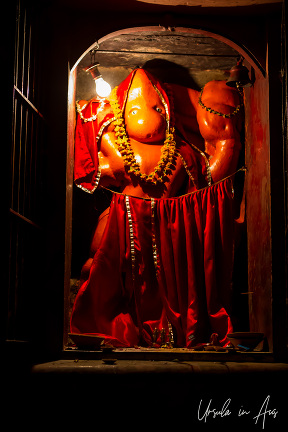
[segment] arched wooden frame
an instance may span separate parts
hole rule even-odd
[[[250,331],[261,331],[266,335],[270,351],[273,351],[272,324],[272,289],[271,270],[272,266],[271,247],[271,210],[270,187],[270,171],[269,167],[270,153],[270,138],[268,102],[269,98],[269,83],[266,72],[256,58],[244,47],[222,35],[213,33],[207,30],[199,29],[176,27],[174,32],[191,33],[216,39],[230,46],[244,57],[246,65],[252,69],[255,78],[253,87],[245,90],[245,140],[246,152],[245,156],[247,170],[245,183],[246,197],[248,192],[253,194],[253,200],[246,199],[245,214],[247,224],[248,270],[248,288],[250,327]],[[97,42],[87,49],[72,67],[69,73],[68,100],[67,164],[66,181],[66,232],[65,249],[64,336],[64,347],[67,342],[71,264],[72,246],[72,210],[73,188],[74,150],[75,111],[75,97],[77,66],[90,51],[97,46]],[[159,32],[159,27],[152,26],[123,29],[109,34],[98,40],[99,44],[116,36],[146,31],[153,32]],[[263,234],[261,238],[257,238],[257,232]],[[260,100],[265,102],[261,105]]]

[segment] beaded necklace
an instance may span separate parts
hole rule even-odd
[[[216,115],[221,116],[224,118],[230,118],[234,116],[239,113],[241,108],[243,105],[242,101],[239,105],[236,106],[236,107],[233,112],[232,112],[229,114],[225,114],[221,112],[215,110],[211,108],[206,106],[202,101],[202,96],[204,88],[204,86],[201,90],[198,101],[198,104],[207,111],[211,113]],[[242,96],[243,98],[240,88],[237,87],[241,97]]]

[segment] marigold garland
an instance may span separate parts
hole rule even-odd
[[[175,170],[176,154],[176,143],[174,137],[174,128],[171,128],[170,132],[165,134],[167,135],[161,150],[162,155],[153,172],[148,175],[140,171],[140,166],[136,160],[134,153],[127,135],[122,111],[119,105],[117,97],[117,91],[118,87],[116,86],[112,91],[109,99],[114,115],[116,119],[114,123],[115,127],[114,131],[116,136],[116,143],[118,146],[119,151],[124,161],[124,165],[128,173],[137,177],[142,181],[154,184],[166,182],[165,178]]]

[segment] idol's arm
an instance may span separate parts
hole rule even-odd
[[[106,187],[113,186],[120,187],[124,184],[126,176],[125,169],[122,156],[119,151],[115,142],[115,132],[109,131],[104,133],[101,139],[99,153],[98,151],[99,164],[101,171],[100,184]]]
[[[204,88],[201,99],[205,107],[198,104],[197,111],[197,118],[200,132],[205,141],[205,150],[210,157],[210,165],[212,180],[216,182],[235,172],[241,148],[240,135],[240,131],[242,123],[241,110],[234,114],[235,110],[240,104],[240,97],[237,90],[229,88],[224,81],[210,81]],[[218,114],[210,112],[207,108],[216,111]],[[228,115],[227,118],[219,114]]]

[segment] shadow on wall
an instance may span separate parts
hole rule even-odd
[[[142,65],[142,68],[146,70],[156,77],[161,81],[165,83],[181,84],[183,86],[191,88],[198,90],[199,88],[190,74],[188,69],[180,65],[165,59],[158,59],[157,58],[148,61]]]

